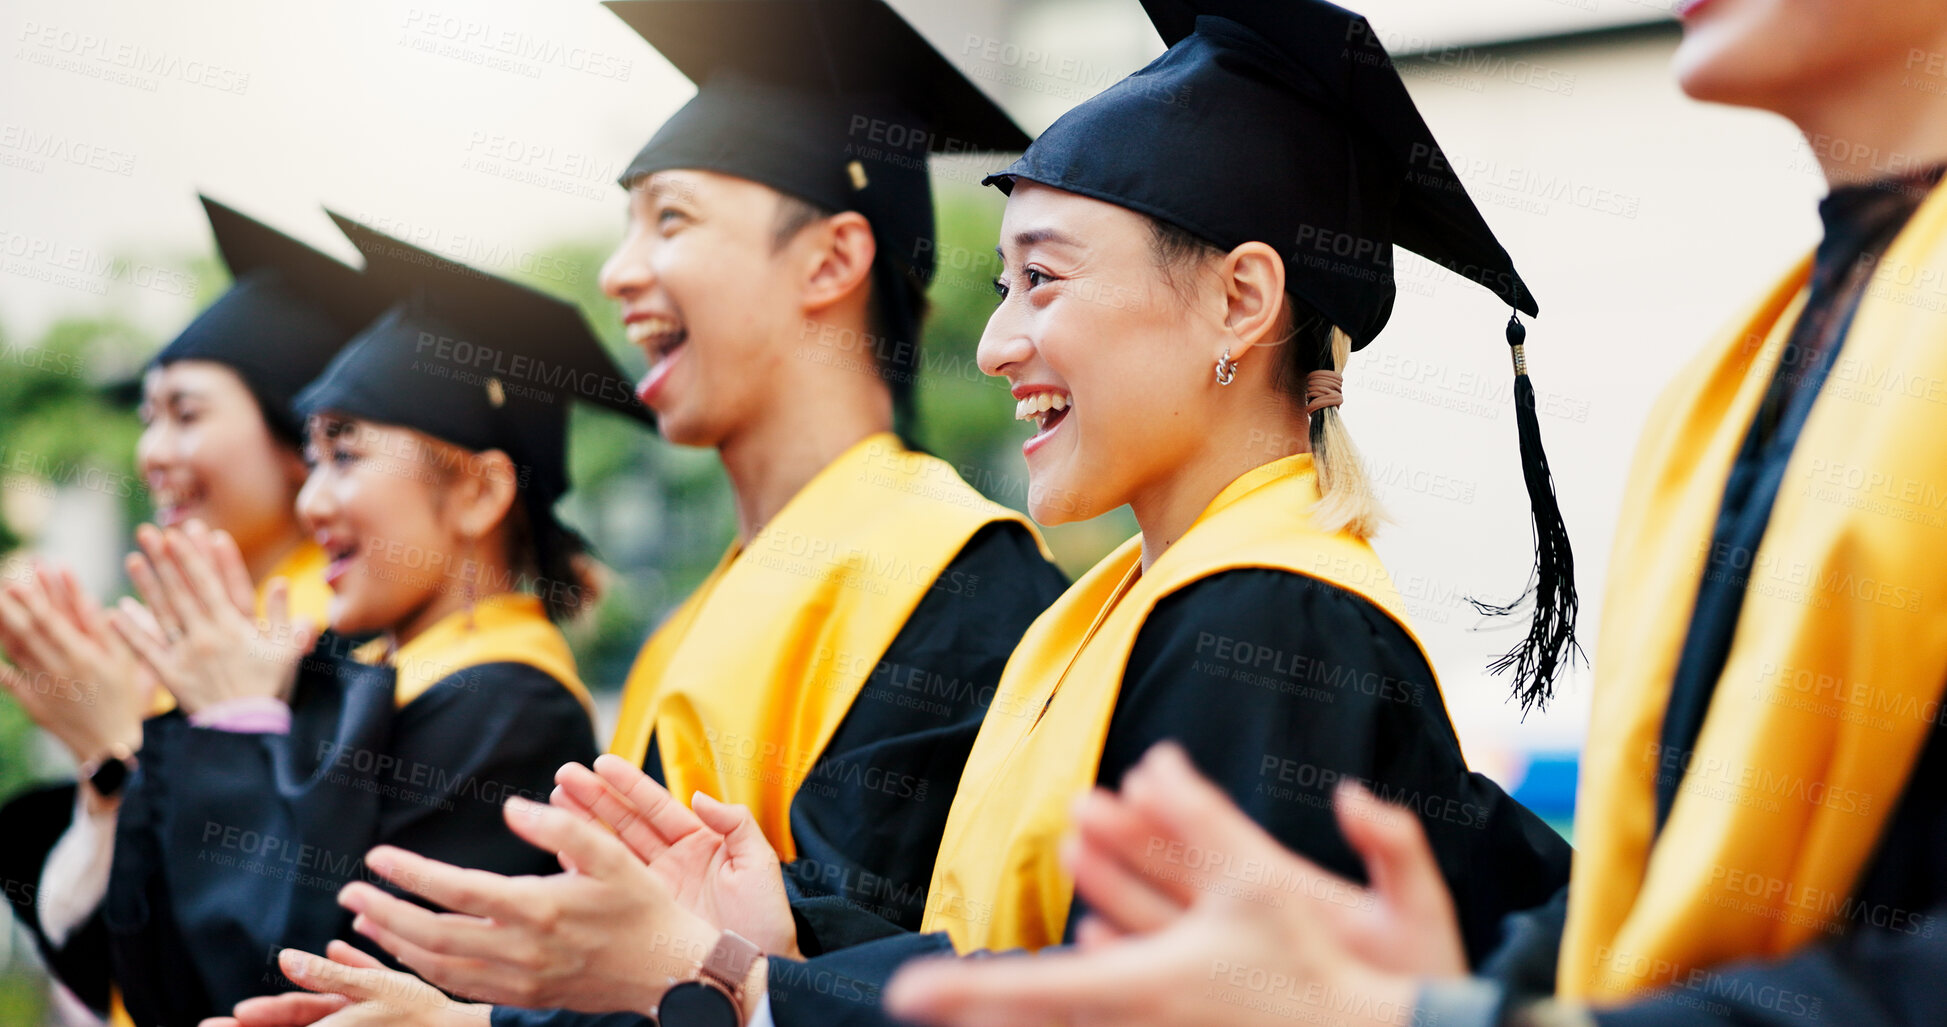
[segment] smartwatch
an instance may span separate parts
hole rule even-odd
[[[81,766],[79,770],[79,777],[87,782],[94,791],[103,798],[114,798],[120,793],[134,770],[135,762],[132,751],[126,746],[118,743],[110,748],[108,753]]]
[[[698,979],[678,983],[666,993],[657,1010],[657,1022],[665,1027],[744,1027],[744,986],[751,966],[763,952],[756,944],[730,931],[724,931],[704,962]]]

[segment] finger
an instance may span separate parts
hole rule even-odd
[[[582,820],[564,811],[515,796],[504,805],[504,819],[513,832],[531,845],[571,862],[579,872],[603,880],[619,880],[640,866],[640,860],[623,842],[603,828]]]
[[[28,603],[26,591],[12,587],[0,592],[0,623],[4,623],[10,640],[9,651],[15,660],[29,665],[38,671],[58,666],[58,656],[45,633],[38,629],[38,623]]]
[[[520,922],[526,919],[519,902],[524,891],[514,879],[488,871],[458,867],[391,846],[378,846],[368,853],[365,863],[378,875],[394,885],[456,913],[508,922]],[[341,905],[346,895],[363,900],[368,894],[395,904],[401,901],[368,884],[354,882],[341,891]],[[346,906],[356,912],[364,911],[360,907]]]
[[[1076,929],[1075,944],[1082,951],[1087,952],[1122,940],[1126,937],[1099,917],[1090,914],[1083,917]]]
[[[1132,959],[1138,946],[1124,945],[1091,953],[1055,950],[1036,956],[981,959],[932,959],[910,964],[893,978],[884,995],[887,1012],[902,1020],[963,1027],[1091,1019],[1118,1023],[1137,995],[1151,994],[1155,978],[1167,980],[1181,975],[1164,966],[1159,974],[1150,960]]]
[[[1185,913],[1185,905],[1174,896],[1161,893],[1143,876],[1127,867],[1122,861],[1097,849],[1078,838],[1072,837],[1063,840],[1061,854],[1063,863],[1069,867],[1075,882],[1076,893],[1086,901],[1091,912],[1124,933],[1147,934],[1166,927]]]
[[[234,538],[227,530],[217,530],[211,534],[211,555],[223,580],[230,603],[246,617],[255,617],[256,590],[246,563]]]
[[[233,1017],[210,1017],[199,1021],[198,1027],[242,1027],[241,1021]]]
[[[671,843],[686,836],[703,824],[692,811],[640,768],[613,754],[604,754],[594,761],[593,770],[642,814],[649,827],[663,840]]]
[[[1288,851],[1242,812],[1230,798],[1198,772],[1180,746],[1168,741],[1155,745],[1124,778],[1124,799],[1172,840],[1194,841],[1207,848],[1214,848],[1235,859],[1247,855],[1269,856]]]
[[[57,617],[74,624],[79,624],[78,597],[80,590],[72,575],[64,568],[36,561],[35,574]]]
[[[110,617],[110,624],[151,672],[167,686],[172,673],[172,663],[169,651],[150,629],[140,624],[130,607],[140,607],[126,597]]]
[[[104,648],[113,649],[122,646],[119,638],[108,625],[105,613],[101,605],[81,587],[70,569],[62,568],[61,573],[64,586],[71,598],[71,615],[75,624],[88,638]]]
[[[350,966],[374,969],[386,969],[386,965],[374,956],[344,941],[335,939],[327,944],[326,957],[334,961]]]
[[[87,653],[93,648],[75,623],[67,614],[66,604],[54,593],[44,590],[28,590],[27,599],[28,612],[33,621],[32,634],[45,641],[48,650],[59,655],[65,665],[73,665],[70,656]],[[99,683],[89,682],[83,684],[94,685]]]
[[[209,529],[199,520],[192,520],[182,532],[165,532],[165,545],[177,570],[183,577],[199,608],[208,615],[217,616],[234,610],[227,587],[209,553]],[[245,611],[243,616],[254,617],[254,611]]]
[[[660,811],[663,827],[660,831],[642,810],[595,772],[578,764],[566,764],[557,771],[558,790],[579,809],[587,810],[590,818],[623,840],[641,861],[654,862],[676,841],[702,826],[693,814],[663,794],[668,805],[677,808],[689,824],[682,835],[666,838],[662,832],[681,822],[673,809]]]
[[[723,803],[700,791],[692,795],[692,808],[708,827],[725,836],[726,851],[733,863],[757,864],[767,862],[774,865],[779,863],[777,853],[756,823],[748,807]]]
[[[284,649],[288,655],[300,655],[309,651],[316,642],[317,626],[307,619],[293,619],[290,610],[290,581],[282,576],[271,579],[267,586],[265,604],[265,625],[273,642]]]
[[[395,979],[407,976],[395,971],[346,966],[316,955],[293,949],[280,950],[278,958],[279,968],[292,982],[309,991],[343,996],[354,1001],[371,1001],[400,994],[400,985]]]
[[[1172,852],[1182,853],[1182,848],[1173,849],[1166,829],[1160,829],[1132,806],[1100,788],[1079,796],[1075,804],[1074,816],[1077,832],[1085,847],[1094,857],[1118,862],[1130,873],[1147,877],[1151,890],[1181,908],[1188,907],[1197,895],[1196,878],[1204,875],[1183,872],[1186,868],[1179,862],[1172,864],[1169,857]]]
[[[354,928],[368,937],[378,938],[369,928],[374,928],[431,952],[477,959],[491,959],[506,948],[508,931],[489,920],[457,913],[435,913],[418,905],[389,895],[363,882],[353,882],[341,893],[340,904],[356,913]],[[398,954],[390,945],[387,950]]]
[[[181,637],[182,621],[176,616],[172,597],[167,594],[153,559],[149,554],[150,547],[160,548],[160,534],[151,526],[145,525],[137,529],[137,542],[143,545],[143,552],[128,554],[125,560],[125,570],[143,603],[151,612],[165,638]],[[153,534],[153,541],[143,544]]]
[[[229,1022],[240,1027],[305,1027],[349,1005],[353,1001],[341,995],[291,992],[278,995],[254,997],[238,1003],[234,1010],[234,1017]]]
[[[353,920],[353,929],[374,941],[426,981],[452,994],[490,1000],[499,997],[499,983],[505,980],[508,970],[506,966],[471,957],[451,955],[420,946],[361,915]]]

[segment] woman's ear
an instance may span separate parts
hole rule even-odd
[[[1285,306],[1284,295],[1285,269],[1283,260],[1274,248],[1260,241],[1251,241],[1240,245],[1226,255],[1219,269],[1226,293],[1225,325],[1231,337],[1229,344],[1233,359],[1239,359],[1254,346],[1268,343],[1274,345],[1282,340],[1271,338]]]
[[[505,452],[495,449],[467,454],[459,480],[448,483],[449,506],[456,518],[455,527],[464,538],[481,539],[493,532],[508,516],[518,495],[518,468]]]
[[[845,211],[827,218],[801,233],[801,237],[815,246],[814,263],[805,284],[804,304],[806,311],[820,311],[855,295],[863,296],[876,256],[877,244],[867,218],[855,211]]]

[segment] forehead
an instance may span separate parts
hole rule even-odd
[[[772,201],[763,208],[768,213],[779,194],[769,187],[748,179],[704,169],[670,169],[656,172],[638,179],[630,188],[631,199],[657,199],[732,207],[740,207],[759,197],[768,197]]]
[[[189,395],[211,399],[248,398],[248,391],[239,375],[231,367],[214,361],[187,359],[149,368],[143,375],[144,399],[153,402],[164,402],[177,395]]]
[[[1119,251],[1147,238],[1148,219],[1143,215],[1114,204],[1026,180],[1018,181],[1008,198],[1002,222],[999,249],[1005,252],[1033,249],[1089,251]]]

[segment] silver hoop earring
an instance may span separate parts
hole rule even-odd
[[[1232,383],[1238,364],[1231,359],[1230,352],[1227,348],[1220,359],[1216,362],[1215,369],[1216,382],[1221,386],[1226,386]]]

